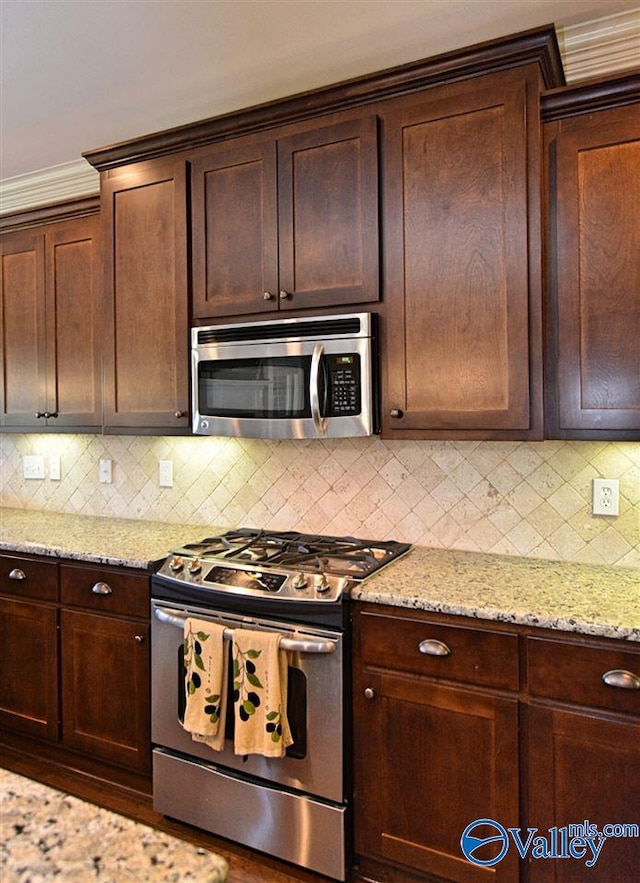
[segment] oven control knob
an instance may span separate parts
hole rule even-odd
[[[169,565],[170,569],[174,572],[179,572],[183,567],[183,559],[179,556],[174,556],[171,560]]]
[[[199,573],[202,569],[201,561],[197,558],[190,560],[188,565],[188,569],[189,573],[194,575]]]
[[[302,572],[297,572],[292,580],[292,584],[293,588],[298,589],[304,589],[308,584],[308,580],[306,575]]]
[[[324,573],[314,576],[314,586],[317,592],[325,592],[330,589],[330,584],[325,574]]]

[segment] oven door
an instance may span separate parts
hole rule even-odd
[[[370,338],[318,341],[284,341],[195,346],[192,352],[192,378],[193,430],[195,434],[267,438],[306,438],[368,436],[374,432],[371,345]]]
[[[218,765],[242,774],[339,803],[345,799],[344,766],[344,698],[343,635],[335,631],[258,619],[155,600],[152,604],[152,741],[156,745]],[[180,723],[184,709],[183,623],[190,616],[219,623],[230,629],[243,628],[273,630],[283,635],[290,650],[287,713],[294,741],[283,758],[268,758],[260,755],[238,756],[234,754],[232,737],[233,711],[229,708],[224,751],[217,751],[193,740]]]

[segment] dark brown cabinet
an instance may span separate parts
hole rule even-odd
[[[189,431],[189,355],[187,249],[187,169],[184,161],[168,160],[138,164],[102,175],[101,198],[105,244],[105,390],[104,423],[106,431],[147,430],[169,434]]]
[[[364,878],[409,881],[413,872],[428,874],[430,880],[463,881],[491,879],[513,883],[518,873],[518,863],[512,852],[490,871],[471,865],[460,851],[460,839],[465,828],[477,819],[492,818],[509,825],[519,825],[518,684],[518,638],[515,634],[439,624],[419,612],[406,613],[364,605],[357,608],[354,617],[354,670],[355,848]]]
[[[193,162],[192,180],[193,256],[193,315],[198,318],[205,318],[375,302],[379,295],[378,245],[377,120],[371,116],[329,126],[321,125],[274,139],[233,139]]]
[[[548,436],[558,438],[640,439],[640,224],[637,217],[640,200],[640,74],[557,94],[551,93],[543,101],[550,223],[548,233],[549,350],[548,355]]]
[[[149,578],[143,575],[81,566],[61,565],[61,578],[62,732],[62,741],[66,747],[142,773],[150,772],[150,670],[149,625]]]
[[[90,431],[100,427],[102,419],[100,322],[101,290],[97,216],[88,216],[4,234],[0,242],[2,261],[2,360],[3,370],[2,395],[2,428],[49,430],[68,429]]]
[[[527,768],[527,787],[526,824],[543,832],[589,821],[599,832],[607,825],[638,825],[638,785],[640,781],[640,652],[626,647],[589,642],[552,640],[529,638],[527,650],[530,703],[526,710],[525,725]],[[629,836],[606,837],[594,864],[587,866],[586,859],[593,859],[592,849],[586,850],[583,860],[529,860],[527,880],[533,883],[602,883],[631,880],[640,860],[640,843],[637,831]]]
[[[540,137],[537,122],[539,74],[532,66],[442,86],[400,101],[381,112],[384,187],[383,244],[386,315],[386,352],[383,373],[382,429],[385,437],[400,438],[542,438],[541,308],[540,261]]]
[[[27,735],[55,741],[59,737],[58,640],[58,570],[56,564],[11,556],[0,556],[0,698],[0,725]]]

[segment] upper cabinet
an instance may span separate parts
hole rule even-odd
[[[370,116],[329,126],[323,125],[275,138],[231,139],[193,162],[192,180],[193,262],[193,316],[204,318],[375,302],[379,296],[378,241],[377,133],[375,117]]]
[[[102,412],[99,322],[101,287],[96,204],[91,215],[72,217],[77,205],[66,205],[72,218],[4,233],[0,239],[2,332],[0,344],[2,351],[2,429],[53,431],[64,429],[91,431],[101,427]]]
[[[384,173],[384,281],[386,302],[386,349],[383,378],[382,432],[390,438],[542,438],[542,339],[539,232],[540,226],[540,150],[537,118],[539,75],[533,65],[437,87],[409,100],[403,99],[382,114]]]
[[[105,388],[104,422],[106,432],[132,429],[170,434],[187,430],[189,425],[187,227],[187,170],[184,160],[141,163],[107,173],[101,181],[101,194],[105,248]]]
[[[548,351],[547,436],[558,438],[640,439],[640,73],[550,94],[543,99],[549,206],[548,255],[549,346]]]

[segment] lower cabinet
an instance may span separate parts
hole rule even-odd
[[[414,881],[469,883],[486,880],[519,883],[633,883],[640,865],[640,645],[613,639],[600,639],[519,626],[509,627],[379,605],[357,604],[354,608],[354,806],[357,879],[403,883]],[[470,834],[462,850],[463,833]]]
[[[518,702],[518,663],[518,635],[439,624],[415,611],[406,617],[374,607],[357,608],[354,619],[355,659],[354,697],[355,817],[355,847],[364,874],[376,879],[406,881],[412,871],[429,875],[427,879],[454,881],[512,881],[518,876],[518,856],[512,852],[490,869],[468,862],[461,851],[460,843],[464,830],[475,821],[488,818],[507,826],[519,825]],[[366,864],[384,862],[384,872]]]
[[[149,610],[150,581],[146,573],[120,568],[99,567],[0,555],[0,739],[15,745],[17,734],[46,741],[63,764],[70,753],[147,777],[151,768],[150,735],[150,639]]]

